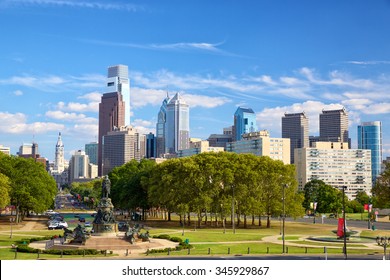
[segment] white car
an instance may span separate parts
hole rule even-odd
[[[52,215],[59,214],[53,210],[50,209],[46,211],[45,214],[46,215],[51,216]]]
[[[56,221],[54,222],[53,222],[48,225],[48,229],[50,230],[59,229],[67,228],[68,226],[67,222],[59,221],[61,222]]]

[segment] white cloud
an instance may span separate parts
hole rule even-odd
[[[131,103],[132,108],[140,108],[149,105],[157,106],[161,104],[164,99],[167,95],[167,91],[159,89],[148,89],[135,87],[131,89]],[[185,102],[192,108],[196,107],[213,108],[220,106],[230,101],[230,99],[223,97],[212,97],[204,95],[200,95],[187,93],[183,93],[182,96]],[[171,98],[174,93],[168,93]]]
[[[78,99],[83,99],[94,102],[100,102],[101,100],[102,94],[98,92],[92,92],[88,93],[78,97]]]
[[[98,112],[99,110],[99,102],[91,102],[87,104],[75,102],[63,103],[65,102],[59,102],[56,107],[57,107],[58,110],[68,111],[85,112]]]
[[[154,123],[150,121],[140,119],[136,119],[131,123],[135,126],[151,127],[154,126]]]
[[[390,103],[378,103],[376,104],[372,104],[361,110],[366,114],[370,115],[381,114],[386,114],[390,113]]]
[[[70,113],[59,111],[47,111],[45,115],[50,118],[58,120],[73,122],[78,121],[76,122],[87,123],[98,123],[98,121],[96,118],[88,117],[84,114]]]
[[[182,96],[185,101],[190,107],[190,108],[199,107],[209,108],[213,108],[224,105],[225,104],[230,102],[232,101],[227,98],[223,97],[214,97],[206,96],[191,94],[184,93]]]
[[[138,108],[143,107],[150,104],[151,105],[155,106],[157,105],[161,105],[161,103],[166,96],[167,92],[163,90],[155,89],[148,89],[136,87],[132,87],[131,90],[131,96],[130,100],[132,109],[133,108]]]
[[[12,93],[16,96],[22,96],[23,95],[23,91],[19,90],[16,90]]]
[[[52,131],[59,131],[64,129],[64,125],[50,122],[39,122],[27,123],[27,119],[25,115],[21,113],[17,113],[13,114],[6,112],[0,112],[0,132],[12,134],[39,134],[46,133]]]
[[[130,12],[135,12],[139,10],[143,10],[143,7],[138,5],[133,4],[115,3],[110,3],[87,1],[81,1],[59,0],[14,0],[12,1],[6,1],[2,3],[0,7],[6,8],[7,7],[19,5],[44,6],[42,7],[49,6],[61,7],[82,8],[94,9],[109,10],[122,10]]]
[[[360,98],[362,99],[350,99],[342,101],[342,104],[346,106],[355,110],[362,110],[366,108],[368,104],[369,105],[372,104],[372,101],[368,99],[364,98]]]

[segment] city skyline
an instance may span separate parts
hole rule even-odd
[[[281,119],[285,113],[305,113],[309,119],[309,135],[319,135],[318,119],[322,110],[346,108],[349,116],[349,134],[352,140],[352,148],[357,148],[357,126],[363,122],[381,121],[383,128],[383,157],[390,156],[390,131],[386,128],[390,119],[390,57],[389,50],[390,2],[385,0],[369,3],[363,0],[349,1],[280,1],[155,1],[88,1],[22,0],[0,1],[0,24],[4,40],[0,48],[0,145],[10,147],[14,155],[23,143],[38,142],[41,156],[54,160],[57,138],[60,131],[65,151],[65,159],[69,160],[73,152],[84,148],[85,144],[98,140],[98,105],[106,88],[108,67],[121,64],[129,67],[131,124],[142,134],[155,133],[158,111],[167,93],[172,96],[178,91],[191,109],[190,136],[205,139],[211,134],[222,133],[223,129],[234,124],[233,114],[239,106],[252,108],[256,114],[258,130],[267,129],[272,137],[281,137]]]

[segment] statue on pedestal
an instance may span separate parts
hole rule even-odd
[[[113,212],[114,207],[109,196],[110,194],[111,184],[110,180],[107,175],[103,178],[102,187],[102,196],[100,201],[97,207],[97,213],[93,222],[94,234],[102,234],[117,233],[117,227],[114,215],[114,210]]]

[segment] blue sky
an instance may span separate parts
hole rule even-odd
[[[390,15],[390,0],[369,1],[361,0],[298,0],[294,1],[268,0],[213,0],[104,1],[100,0],[0,0],[0,144],[9,147],[14,155],[22,143],[38,142],[41,155],[53,161],[57,132],[62,132],[67,160],[74,150],[84,149],[85,143],[97,140],[98,108],[101,94],[105,91],[107,66],[122,64],[130,66],[132,122],[143,133],[154,132],[158,110],[167,91],[172,94],[179,91],[190,106],[190,136],[205,139],[212,133],[222,133],[223,128],[231,125],[237,105],[251,107],[257,114],[258,128],[270,130],[271,137],[281,137],[281,118],[285,112],[306,112],[309,117],[311,135],[318,135],[318,116],[323,109],[346,107],[349,113],[351,135],[353,147],[357,146],[356,131],[360,121],[383,121],[384,156],[390,156]]]

